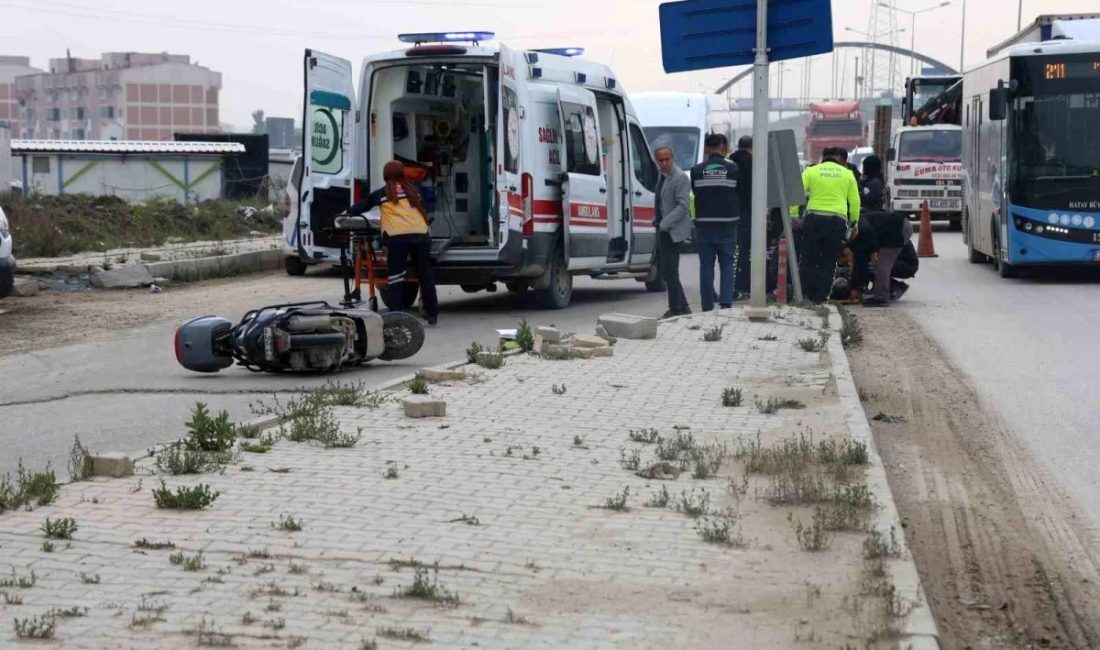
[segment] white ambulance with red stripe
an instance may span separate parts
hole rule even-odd
[[[541,308],[564,308],[570,301],[574,275],[635,278],[652,290],[661,290],[655,268],[654,192],[658,176],[642,127],[616,76],[606,66],[576,58],[579,50],[518,50],[480,46],[492,33],[402,34],[408,49],[367,57],[354,85],[351,62],[309,49],[305,54],[303,173],[287,233],[287,244],[302,263],[339,262],[339,246],[331,231],[332,218],[356,200],[382,185],[382,167],[397,158],[420,176],[417,182],[430,213],[437,283],[461,286],[465,291],[495,290],[498,282],[517,292],[533,289]]]

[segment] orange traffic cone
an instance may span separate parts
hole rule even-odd
[[[935,251],[932,234],[931,221],[931,217],[928,203],[926,200],[922,206],[918,247],[918,257],[938,257]]]

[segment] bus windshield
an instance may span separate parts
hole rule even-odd
[[[955,162],[961,160],[962,146],[962,140],[961,131],[956,129],[948,130],[925,130],[903,133],[900,138],[898,157],[898,162]]]
[[[674,154],[676,165],[683,170],[690,170],[699,160],[699,149],[701,134],[699,129],[691,127],[645,127],[644,131],[649,145],[654,151],[661,147],[671,147]]]
[[[1073,57],[1062,57],[1054,63],[1046,57],[1031,57],[1017,61],[1021,73],[1021,84],[1014,102],[1010,127],[1013,164],[1010,189],[1014,202],[1027,207],[1065,209],[1077,204],[1094,202],[1100,189],[1100,65],[1096,64],[1097,55],[1089,55],[1080,61]]]

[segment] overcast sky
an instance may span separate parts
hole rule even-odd
[[[179,52],[223,74],[222,120],[243,129],[251,126],[250,112],[260,107],[273,116],[294,116],[301,103],[301,55],[306,46],[353,60],[356,70],[364,54],[398,48],[395,36],[400,32],[481,29],[497,32],[499,41],[520,47],[584,46],[588,58],[610,63],[629,91],[658,90],[712,91],[738,70],[724,70],[666,75],[661,68],[657,0],[289,0],[191,0],[171,3],[142,0],[105,0],[84,4],[69,0],[0,0],[0,54],[31,56],[34,66],[45,68],[50,57],[63,57],[67,47],[74,56],[93,58],[105,51]],[[985,50],[1016,32],[1017,0],[967,0],[966,65],[983,59]],[[952,0],[950,5],[917,17],[916,50],[955,65],[959,63],[963,0]],[[844,27],[867,31],[872,0],[832,0],[836,40],[861,39]],[[1100,11],[1099,0],[1023,0],[1025,24],[1038,14]],[[830,95],[829,64],[821,59],[813,65],[811,96]],[[785,77],[784,95],[797,97],[800,73],[796,64]],[[899,7],[916,10],[939,4],[940,0],[896,0]],[[855,52],[843,57],[845,70],[853,69]],[[909,29],[909,15],[899,13],[899,28]],[[898,36],[902,45],[909,45],[909,31]],[[850,89],[852,76],[848,72],[845,85]]]

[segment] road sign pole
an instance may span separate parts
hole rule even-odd
[[[767,46],[767,0],[757,0],[756,42],[754,68],[753,159],[751,234],[751,276],[750,316],[767,318],[766,301],[766,245],[769,149],[769,66]]]

